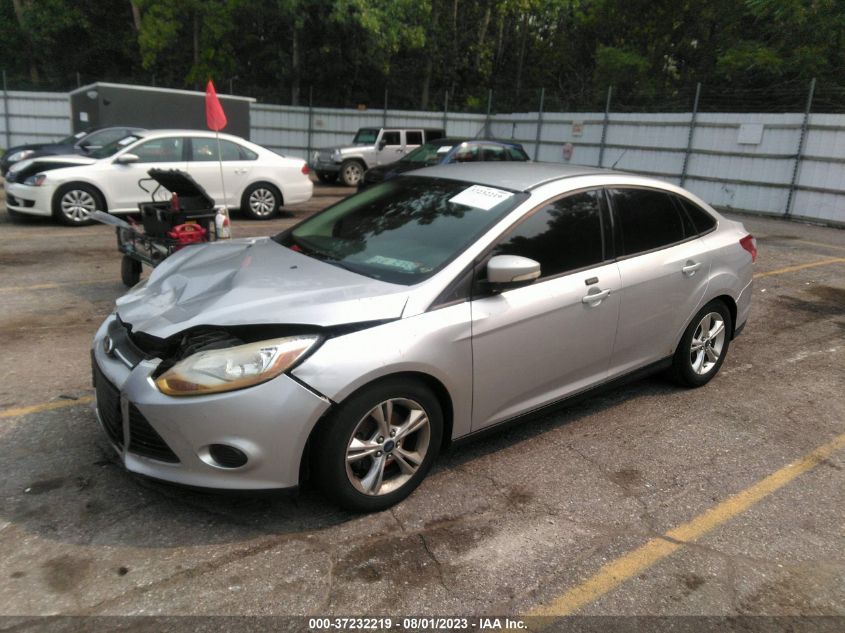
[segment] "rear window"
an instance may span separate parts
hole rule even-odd
[[[716,226],[716,222],[715,218],[699,206],[684,198],[678,197],[676,199],[687,213],[691,220],[696,230],[699,234],[708,232]]]
[[[610,189],[616,216],[620,226],[623,250],[623,254],[628,255],[651,250],[682,241],[688,237],[681,209],[674,204],[669,194],[655,190],[641,189]]]

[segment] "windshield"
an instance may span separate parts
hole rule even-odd
[[[375,144],[380,129],[360,128],[353,139],[353,144]]]
[[[90,133],[88,131],[81,131],[66,137],[56,143],[62,145],[72,145],[85,136]]]
[[[88,155],[91,157],[99,159],[109,157],[131,144],[139,140],[142,137],[135,135],[128,135],[120,139],[107,144],[100,148],[92,151]]]
[[[409,153],[400,160],[403,162],[407,162],[431,165],[438,164],[442,159],[452,148],[450,145],[444,145],[424,144]]]
[[[441,179],[402,177],[373,187],[342,201],[274,238],[277,242],[310,256],[375,279],[407,285],[415,284],[438,271],[524,199],[526,195],[500,189]]]

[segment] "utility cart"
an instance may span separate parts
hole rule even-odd
[[[148,173],[149,177],[139,181],[139,186],[151,196],[151,202],[139,203],[139,216],[128,215],[125,220],[100,212],[93,213],[91,218],[116,227],[118,250],[122,253],[121,278],[125,285],[131,287],[139,282],[143,264],[154,267],[173,253],[188,245],[218,240],[218,235],[214,202],[203,188],[188,174],[179,170],[150,169]]]

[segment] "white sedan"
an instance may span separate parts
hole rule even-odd
[[[219,151],[222,155],[223,181],[218,156],[218,141],[214,133],[197,130],[158,130],[137,132],[93,152],[88,156],[52,156],[23,161],[15,165],[6,177],[7,208],[11,214],[51,215],[70,226],[90,223],[89,214],[95,210],[119,213],[136,212],[138,203],[148,201],[151,195],[139,186],[150,168],[182,170],[191,175],[219,205],[238,209],[253,219],[269,219],[276,214],[280,206],[301,203],[311,199],[313,186],[308,176],[308,166],[303,159],[285,157],[238,137],[220,134]]]

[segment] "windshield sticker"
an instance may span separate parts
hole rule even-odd
[[[377,255],[366,260],[366,263],[375,264],[393,268],[396,268],[410,272],[415,272],[418,268],[418,264],[410,261]]]
[[[483,210],[489,210],[513,196],[514,194],[510,192],[488,187],[477,185],[473,185],[450,199],[449,202],[477,208]]]
[[[129,136],[122,139],[118,142],[118,145],[123,146],[125,146],[137,140],[135,136]]]
[[[452,146],[440,146],[437,150],[438,155],[439,154],[444,154],[448,152],[452,149]]]

